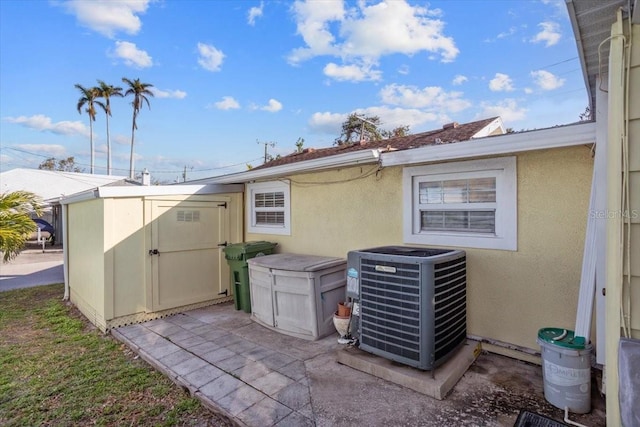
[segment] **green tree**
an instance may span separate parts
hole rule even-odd
[[[75,159],[72,155],[66,159],[61,159],[59,160],[52,157],[45,160],[38,166],[38,169],[43,170],[57,171],[76,172],[83,172],[83,169],[75,164]]]
[[[297,153],[301,153],[304,149],[304,138],[300,137],[299,137],[295,144]]]
[[[35,232],[37,227],[35,223],[31,218],[31,213],[35,212],[39,217],[42,213],[42,206],[40,198],[32,193],[24,191],[15,191],[17,192],[5,193],[0,194],[0,250],[3,254],[3,261],[8,262],[20,253],[31,233]]]
[[[82,114],[82,109],[86,104],[86,111],[89,117],[90,129],[90,148],[91,154],[90,171],[92,175],[94,172],[94,154],[93,131],[93,123],[96,117],[95,101],[98,96],[98,89],[94,87],[92,88],[86,88],[79,84],[75,84],[75,87],[82,93],[77,103],[77,109],[80,114]]]
[[[360,116],[355,113],[351,113],[342,125],[342,129],[340,137],[335,140],[334,145],[352,144],[357,142],[370,141],[378,141],[384,139],[406,136],[410,134],[410,127],[407,125],[399,126],[390,131],[381,128],[381,122],[379,116]]]
[[[380,118],[377,116],[360,116],[355,113],[351,113],[342,125],[342,129],[340,137],[335,140],[334,145],[339,145],[352,144],[356,142],[380,140],[383,137],[378,128],[380,124]]]
[[[403,125],[405,126],[400,126],[390,131],[385,130],[381,130],[381,135],[382,135],[384,139],[388,139],[398,137],[402,137],[406,136],[410,134],[410,127],[407,125]]]
[[[134,141],[135,131],[137,128],[137,117],[143,104],[146,103],[150,110],[150,105],[148,97],[154,97],[153,93],[149,88],[154,86],[151,84],[140,82],[140,79],[131,80],[127,78],[122,78],[122,81],[127,84],[128,87],[124,95],[125,96],[133,95],[132,105],[133,109],[132,129],[131,140],[130,167],[129,175],[132,180],[135,176],[134,163]]]
[[[122,88],[110,85],[101,80],[97,80],[99,86],[97,88],[99,97],[104,99],[106,102],[95,101],[102,108],[105,113],[106,119],[107,152],[107,174],[111,175],[112,171],[111,162],[111,149],[110,134],[109,119],[112,114],[111,112],[110,97],[123,97]]]

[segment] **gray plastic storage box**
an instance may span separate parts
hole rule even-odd
[[[346,280],[346,259],[296,254],[277,254],[255,258],[248,260],[251,295],[252,317],[258,323],[288,335],[311,340],[316,340],[335,332],[333,321],[333,315],[337,308],[338,303],[344,301]]]

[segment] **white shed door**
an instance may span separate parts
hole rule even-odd
[[[223,267],[225,260],[222,246],[228,239],[229,219],[228,198],[219,197],[211,201],[190,201],[150,200],[151,215],[146,217],[152,222],[145,227],[151,233],[147,237],[151,284],[146,286],[150,293],[151,311],[158,311],[220,298],[229,294],[229,284],[228,269]]]

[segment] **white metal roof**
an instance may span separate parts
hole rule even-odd
[[[45,201],[53,201],[65,196],[69,196],[76,193],[126,180],[125,176],[102,175],[57,171],[42,170],[38,169],[17,168],[4,172],[0,173],[0,193],[4,193],[16,191],[29,191],[39,196]]]

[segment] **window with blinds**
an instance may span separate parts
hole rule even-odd
[[[248,184],[250,196],[249,204],[249,231],[272,234],[289,234],[289,187],[288,182],[276,181],[278,182],[271,182]]]
[[[461,231],[484,233],[495,233],[496,220],[496,177],[491,177],[479,178],[429,181],[420,182],[418,187],[420,210],[420,226],[422,230]]]
[[[436,164],[403,168],[403,179],[404,208],[403,213],[403,234],[405,243],[513,250],[517,250],[517,189],[516,156]]]

